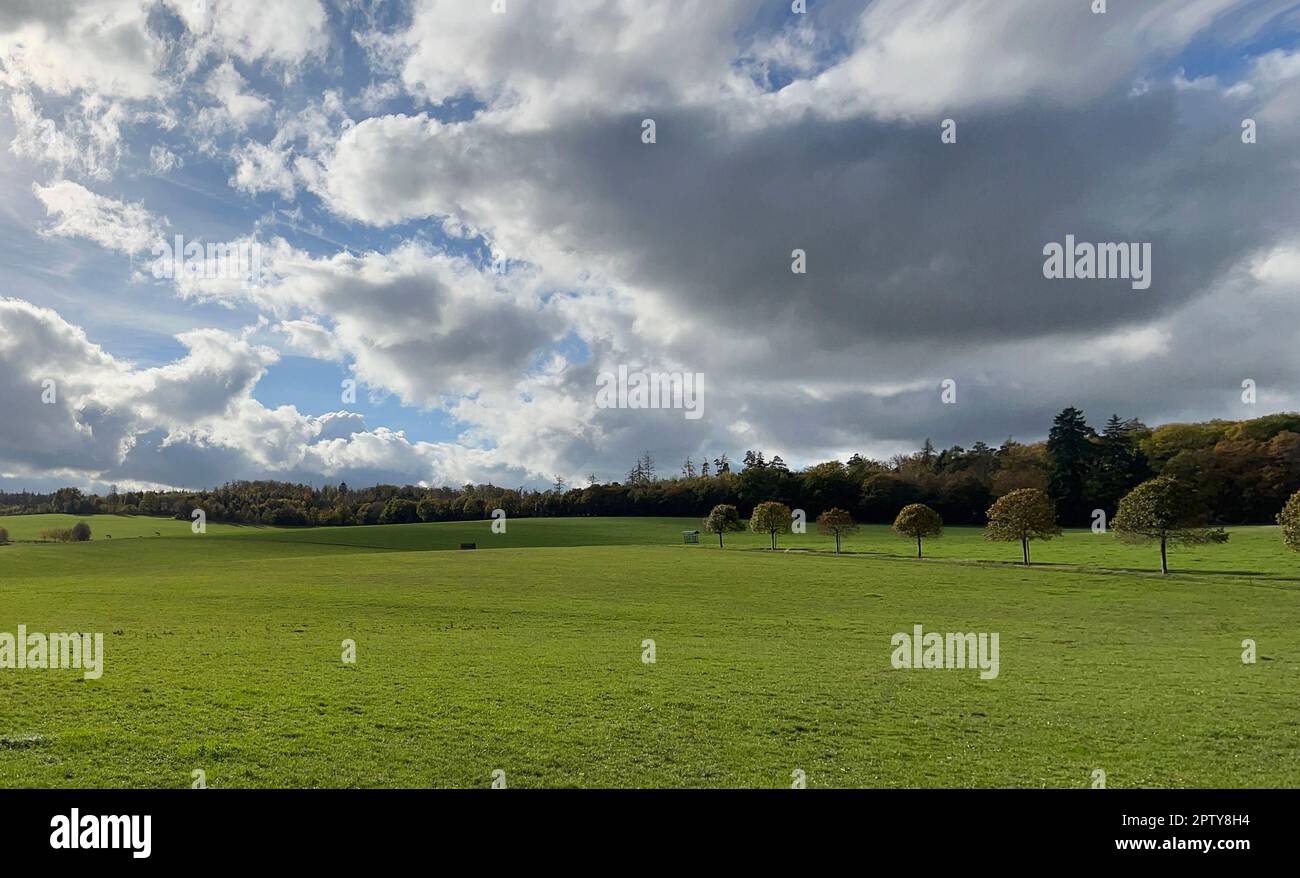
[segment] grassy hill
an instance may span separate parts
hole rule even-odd
[[[8,530],[11,541],[38,541],[43,531],[57,528],[66,530],[82,520],[91,526],[92,540],[148,538],[191,536],[191,522],[150,516],[37,514],[0,516],[0,526]],[[236,525],[208,524],[207,535],[247,532],[255,529]]]

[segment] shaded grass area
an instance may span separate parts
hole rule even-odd
[[[682,531],[701,527],[696,519],[668,518],[559,518],[509,520],[505,534],[493,534],[490,521],[290,530],[264,528],[223,535],[224,540],[271,541],[308,546],[369,548],[379,550],[454,550],[467,541],[481,549],[605,545],[682,545]],[[1300,555],[1285,548],[1278,527],[1231,527],[1229,544],[1170,549],[1170,563],[1174,572],[1300,580]],[[1137,572],[1159,572],[1159,547],[1123,544],[1113,533],[1096,534],[1086,529],[1074,529],[1051,541],[1032,543],[1033,563]],[[979,527],[947,528],[943,537],[924,541],[924,557],[939,560],[971,560],[1019,564],[1020,544],[989,542]],[[887,525],[863,525],[859,531],[842,539],[843,553],[909,558],[915,555],[915,542],[897,536]],[[806,534],[785,534],[778,536],[778,552],[787,548],[833,553],[834,538],[820,534],[811,523]],[[744,532],[724,535],[724,547],[767,550],[768,535]],[[697,551],[718,550],[716,535],[701,533]]]
[[[504,533],[492,533],[490,520],[328,528],[281,528],[210,524],[205,535],[192,535],[189,522],[147,517],[89,516],[96,542],[113,533],[115,538],[153,538],[156,531],[169,540],[204,541],[203,557],[232,558],[365,551],[456,551],[461,543],[475,543],[478,549],[620,545],[667,546],[682,544],[682,530],[701,529],[697,519],[664,517],[510,519]],[[1170,548],[1170,568],[1176,573],[1231,577],[1264,577],[1300,583],[1300,555],[1285,548],[1279,527],[1231,527],[1229,544]],[[1125,544],[1112,533],[1096,534],[1086,529],[1073,529],[1053,540],[1031,544],[1034,565],[1145,573],[1159,571],[1159,547]],[[926,559],[1020,564],[1020,544],[987,542],[980,527],[951,527],[940,537],[924,541]],[[887,525],[863,525],[857,533],[842,538],[844,554],[913,558],[916,543],[897,536]],[[79,519],[74,516],[0,516],[0,527],[8,528],[13,539],[35,539],[35,534],[48,527],[69,527]],[[807,534],[779,534],[778,550],[834,552],[834,538],[820,534],[810,522]],[[726,549],[768,549],[768,535],[745,532],[724,535]],[[718,551],[716,535],[701,533],[697,551]],[[169,545],[164,551],[186,552]]]

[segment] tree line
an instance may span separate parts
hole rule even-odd
[[[573,516],[702,516],[719,504],[733,505],[746,520],[760,504],[771,501],[802,510],[811,519],[830,509],[840,509],[862,523],[891,523],[903,507],[922,503],[952,525],[985,525],[994,500],[1028,487],[1047,494],[1063,526],[1091,525],[1099,510],[1108,520],[1116,514],[1120,500],[1140,484],[1160,475],[1174,478],[1191,489],[1213,524],[1270,523],[1300,484],[1300,413],[1277,414],[1250,420],[1173,424],[1150,428],[1138,420],[1111,416],[1099,430],[1089,425],[1081,411],[1070,406],[1054,418],[1045,442],[1021,443],[1009,438],[996,448],[980,442],[938,450],[928,441],[915,453],[880,461],[858,454],[792,471],[780,457],[750,450],[737,465],[725,454],[697,461],[690,458],[663,476],[650,452],[640,457],[622,480],[602,482],[592,474],[583,486],[571,486],[559,477],[549,489],[507,488],[490,484],[436,487],[379,485],[356,489],[344,483],[319,487],[274,481],[240,481],[201,491],[111,491],[101,496],[66,487],[52,493],[0,493],[0,513],[139,514],[189,519],[194,509],[203,509],[209,521],[276,526],[337,526],[484,519],[500,508],[510,517]]]
[[[1168,547],[1228,542],[1229,534],[1220,526],[1211,526],[1205,501],[1191,484],[1174,476],[1161,475],[1140,483],[1120,500],[1111,527],[1122,542],[1159,545],[1161,574],[1169,573]],[[1030,542],[1051,539],[1062,534],[1054,501],[1040,488],[1020,488],[1001,496],[987,509],[984,536],[989,540],[1021,543],[1023,565],[1031,565]],[[923,557],[923,540],[941,536],[944,524],[941,514],[921,502],[904,506],[894,518],[893,531],[915,542],[918,560]],[[748,520],[748,530],[769,535],[771,550],[778,549],[777,535],[791,532],[797,514],[778,500],[758,504]],[[842,538],[855,532],[859,525],[848,511],[835,508],[822,512],[815,521],[820,532],[835,539],[835,554],[841,553]],[[705,530],[718,536],[719,548],[724,548],[724,534],[746,529],[735,506],[721,503],[713,508],[702,524]],[[1293,494],[1276,517],[1286,546],[1300,552],[1300,489]],[[1096,532],[1106,532],[1106,525],[1100,521],[1093,525]]]

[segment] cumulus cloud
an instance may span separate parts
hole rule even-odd
[[[344,358],[343,348],[330,330],[319,323],[315,318],[283,320],[275,328],[286,335],[288,347],[294,351],[316,359],[339,361]]]
[[[188,297],[249,301],[284,319],[279,324],[294,349],[325,359],[349,358],[360,381],[395,393],[408,405],[435,406],[454,396],[475,393],[489,386],[507,386],[531,366],[539,350],[565,333],[556,310],[548,307],[524,276],[499,276],[468,261],[411,241],[389,252],[341,253],[318,259],[278,238],[267,247],[267,274],[259,286],[195,281],[183,285]],[[323,327],[321,318],[329,319],[330,329]]]
[[[743,87],[745,77],[731,70],[730,33],[755,14],[743,4],[715,3],[697,4],[673,0],[618,0],[512,4],[505,14],[493,14],[492,4],[472,4],[448,0],[417,0],[409,27],[396,33],[373,35],[368,44],[383,64],[400,67],[402,81],[409,92],[436,105],[469,95],[502,112],[515,127],[539,127],[562,115],[590,108],[675,105],[685,101],[712,101],[720,84]]]
[[[866,6],[852,27],[852,48],[843,58],[815,76],[795,81],[773,101],[782,108],[812,108],[837,118],[867,113],[885,117],[931,116],[941,111],[966,112],[985,106],[1042,100],[1058,105],[1086,105],[1176,52],[1240,4],[1237,0],[1164,0],[1143,4],[1114,4],[1103,14],[1093,14],[1090,3],[1056,4],[1024,0],[975,0],[957,4],[942,0],[879,0]]]
[[[156,74],[165,54],[164,40],[150,29],[148,21],[149,0],[96,0],[90,4],[64,0],[19,0],[0,7],[0,81],[13,88],[33,87],[63,96],[78,91],[120,98],[145,99],[166,90]]]
[[[0,422],[0,471],[10,476],[56,469],[103,481],[133,481],[191,487],[211,485],[227,478],[265,476],[411,479],[424,483],[455,483],[491,472],[502,478],[528,476],[522,469],[503,462],[490,451],[408,440],[403,432],[381,428],[369,431],[360,415],[336,411],[317,417],[305,415],[292,406],[268,408],[251,397],[252,389],[278,355],[243,335],[216,330],[196,330],[178,336],[187,353],[173,362],[155,368],[138,368],[114,358],[54,312],[17,299],[0,300],[0,393],[11,416]]]
[[[248,64],[263,60],[282,65],[300,63],[312,56],[321,55],[328,44],[327,19],[325,9],[319,0],[279,0],[271,4],[258,0],[208,0],[198,3],[187,0],[166,0],[168,6],[183,22],[187,30],[195,39],[194,54],[200,56],[209,53],[235,57]]]

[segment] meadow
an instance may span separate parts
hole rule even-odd
[[[0,786],[188,787],[197,768],[212,787],[487,787],[499,768],[511,787],[788,787],[797,768],[811,787],[1088,787],[1100,767],[1110,786],[1300,786],[1300,557],[1284,548],[1276,528],[1236,528],[1229,544],[1172,551],[1170,577],[1157,576],[1158,550],[1079,530],[1034,547],[1034,567],[1019,565],[1019,545],[985,542],[979,529],[951,528],[916,561],[914,545],[881,527],[863,527],[835,557],[831,537],[784,534],[778,552],[765,551],[766,535],[742,533],[682,546],[681,530],[700,526],[694,519],[519,519],[493,535],[489,521],[301,530],[211,525],[199,536],[183,521],[93,515],[91,543],[0,546],[0,630],[104,632],[105,674],[93,681],[72,670],[0,670]],[[928,631],[999,632],[1000,673],[985,681],[973,670],[896,670],[890,665],[891,636],[919,623]],[[0,517],[15,541],[79,520],[65,515]],[[1259,644],[1256,664],[1240,660],[1246,637]],[[341,641],[356,641],[356,663],[341,662]],[[645,640],[654,640],[655,663],[643,662]]]

